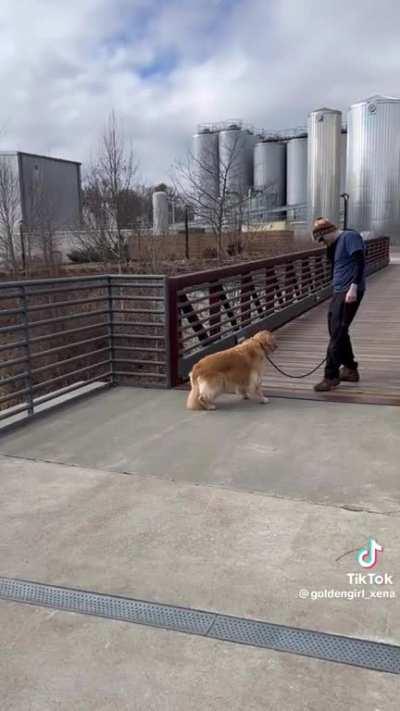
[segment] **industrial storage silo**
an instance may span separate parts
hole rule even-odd
[[[275,203],[276,207],[285,205],[286,199],[286,145],[278,141],[265,139],[257,143],[254,150],[254,188],[257,190],[266,190],[275,195]]]
[[[307,196],[309,219],[310,223],[318,217],[323,216],[337,225],[339,221],[340,167],[341,111],[323,108],[310,113],[308,120],[308,165]]]
[[[246,132],[247,134],[247,159],[248,181],[248,187],[252,187],[254,184],[254,153],[255,145],[260,138],[250,130]]]
[[[206,208],[214,205],[219,193],[219,165],[218,142],[218,133],[209,128],[205,128],[198,131],[193,137],[193,156],[194,160],[193,171],[199,194],[199,200],[202,206]]]
[[[247,193],[249,185],[248,152],[248,133],[236,124],[232,124],[219,132],[219,150],[220,184],[226,180],[226,189],[231,192],[243,195]]]
[[[349,195],[349,226],[362,231],[372,231],[379,234],[385,234],[396,238],[400,236],[400,99],[379,96],[375,96],[350,107],[348,118],[347,179],[347,191]]]
[[[343,129],[341,134],[340,149],[340,194],[346,193],[346,176],[347,154],[347,134]]]
[[[305,204],[307,200],[307,137],[299,137],[288,140],[287,147],[287,205],[290,206]]]
[[[153,216],[153,235],[162,235],[167,233],[169,228],[169,221],[168,198],[166,193],[162,191],[157,191],[152,194]]]

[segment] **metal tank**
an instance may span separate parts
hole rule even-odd
[[[346,193],[346,180],[347,148],[347,133],[343,130],[341,134],[340,147],[340,194]]]
[[[275,206],[279,207],[285,204],[286,200],[286,145],[282,142],[271,140],[264,140],[257,143],[254,150],[254,188],[257,190],[266,190],[275,195]]]
[[[400,99],[381,96],[374,96],[350,107],[348,118],[347,179],[346,185],[349,196],[349,226],[362,231],[369,231],[379,234],[384,234],[399,239],[400,233]]]
[[[162,191],[157,191],[152,194],[153,216],[153,235],[163,235],[168,233],[169,225],[169,219],[168,198],[166,193]]]
[[[248,183],[248,187],[251,188],[254,184],[254,152],[255,146],[259,139],[259,137],[251,131],[249,130],[245,133],[247,133],[247,157]]]
[[[202,206],[206,208],[208,206],[211,208],[219,194],[219,164],[218,141],[218,133],[208,128],[204,128],[193,136],[194,173],[196,182],[198,186],[199,200]]]
[[[340,111],[327,108],[322,108],[310,113],[308,119],[308,159],[307,198],[309,223],[321,216],[325,217],[335,224],[339,224],[340,184],[340,155],[341,125],[342,115]]]
[[[250,184],[249,179],[248,152],[249,140],[249,134],[236,124],[232,124],[219,132],[219,152],[220,184],[226,180],[226,189],[231,192],[243,195],[247,193]]]
[[[290,206],[305,204],[307,200],[307,138],[304,137],[290,139],[287,144],[287,205]]]

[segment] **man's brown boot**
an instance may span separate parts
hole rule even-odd
[[[340,379],[338,378],[332,379],[324,378],[322,381],[314,386],[314,391],[319,392],[327,392],[332,390],[336,388],[340,383]]]
[[[360,378],[359,373],[357,367],[351,368],[344,366],[340,370],[340,380],[346,382],[350,382],[355,383],[359,382]]]

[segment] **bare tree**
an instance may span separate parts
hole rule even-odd
[[[2,156],[0,159],[0,259],[10,268],[16,273],[18,266],[18,252],[17,241],[19,232],[18,225],[21,218],[20,207],[20,195],[18,174],[12,163],[12,157]]]
[[[26,187],[25,199],[27,212],[29,217],[29,224],[24,226],[24,234],[29,266],[31,264],[33,253],[40,257],[41,261],[50,269],[55,267],[59,237],[57,216],[58,212],[57,198],[53,193],[41,171],[37,170],[33,175],[31,180]]]
[[[243,134],[238,132],[229,148],[216,160],[214,150],[204,150],[201,155],[195,155],[190,151],[183,162],[177,164],[174,173],[174,186],[181,199],[202,222],[209,226],[216,239],[217,251],[219,258],[224,257],[223,232],[230,229],[241,230],[241,226],[243,210],[247,197],[245,193],[245,187],[242,183],[244,141]]]
[[[107,258],[112,257],[118,261],[120,268],[127,256],[127,239],[124,229],[127,225],[127,214],[134,201],[134,186],[138,169],[138,165],[134,158],[133,148],[127,139],[117,116],[114,111],[110,115],[104,129],[96,157],[86,177],[85,185],[84,218],[88,230],[84,233],[83,238],[85,245],[96,249]]]

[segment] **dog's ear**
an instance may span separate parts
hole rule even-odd
[[[277,348],[277,344],[275,336],[269,331],[267,330],[259,332],[259,340],[265,350],[269,351],[273,351]]]

